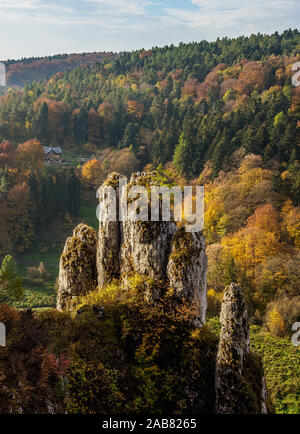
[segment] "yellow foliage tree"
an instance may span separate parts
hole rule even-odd
[[[291,206],[291,201],[287,201],[282,209],[283,224],[284,228],[288,233],[290,237],[294,242],[296,247],[300,249],[300,206],[296,207]]]
[[[126,106],[126,110],[127,114],[133,117],[134,119],[139,120],[142,118],[144,110],[144,106],[142,104],[135,100],[128,100]]]
[[[99,187],[102,183],[105,178],[105,173],[104,173],[102,165],[99,160],[95,159],[92,159],[85,163],[83,167],[82,168],[81,174],[84,181],[87,185],[92,186]]]

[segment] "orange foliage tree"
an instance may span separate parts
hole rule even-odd
[[[239,75],[239,80],[241,84],[241,88],[243,93],[250,94],[255,89],[259,90],[263,90],[265,85],[268,73],[268,70],[266,66],[262,65],[262,63],[253,61],[254,62],[245,62],[242,70]]]
[[[2,168],[6,166],[6,165],[10,166],[13,164],[15,153],[15,149],[12,143],[6,140],[1,143],[0,144],[0,168]]]
[[[291,201],[287,201],[282,209],[283,224],[283,228],[287,231],[290,237],[294,242],[296,247],[300,248],[300,206],[296,207],[293,207]]]
[[[133,117],[134,119],[139,120],[142,118],[144,110],[144,106],[142,104],[135,100],[128,100],[126,106],[126,110],[127,114]]]
[[[107,121],[110,121],[112,117],[114,109],[113,105],[109,102],[103,102],[99,107],[97,113],[98,111],[98,115]]]
[[[22,252],[28,248],[32,241],[34,233],[31,219],[31,215],[33,206],[30,196],[30,188],[25,182],[15,186],[9,191],[7,198],[7,207],[6,228],[12,243],[18,252]]]
[[[16,152],[16,162],[17,166],[21,171],[25,171],[30,170],[39,171],[42,167],[44,163],[45,153],[43,147],[38,140],[34,139],[19,145]]]
[[[98,159],[92,159],[85,163],[83,167],[82,166],[81,174],[84,181],[87,185],[99,187],[103,181],[105,177],[105,174],[102,165]]]

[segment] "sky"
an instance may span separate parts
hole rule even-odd
[[[116,52],[174,44],[197,41],[204,39],[211,41],[223,36],[234,37],[256,33],[266,33],[281,32],[288,28],[299,29],[300,17],[300,0],[100,0],[0,0],[0,60],[26,57],[51,55],[63,53],[73,53],[103,51],[112,51]]]

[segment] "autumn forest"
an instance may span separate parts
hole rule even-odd
[[[84,222],[97,229],[96,213],[96,190],[112,171],[129,177],[134,172],[155,170],[164,182],[174,185],[205,185],[205,236],[208,260],[207,280],[208,326],[215,334],[219,332],[218,316],[225,287],[233,281],[239,283],[244,291],[250,316],[251,346],[262,356],[268,389],[275,411],[281,413],[300,413],[299,349],[291,344],[292,325],[300,319],[300,87],[292,85],[292,65],[300,61],[300,31],[288,30],[280,34],[218,39],[214,42],[203,41],[121,53],[97,53],[7,62],[9,78],[7,88],[0,88],[0,261],[0,310],[15,328],[18,322],[17,311],[30,308],[40,313],[43,321],[52,321],[56,328],[58,319],[50,313],[56,304],[58,263],[63,244],[77,222]],[[37,393],[43,393],[68,365],[62,351],[63,343],[58,340],[49,353],[60,354],[59,362],[42,350],[31,355],[34,360],[44,366]],[[82,367],[75,356],[69,356],[71,367],[72,400],[67,411],[77,413],[90,409],[107,412],[113,410],[103,402],[99,408],[76,398],[77,377]],[[156,411],[158,403],[143,402],[133,401],[136,411]],[[61,157],[47,162],[44,146],[61,148]],[[87,391],[93,367],[87,363],[85,374]],[[7,355],[0,358],[0,368],[12,363]],[[29,390],[21,398],[30,408]],[[107,378],[103,368],[101,380],[106,387]],[[29,369],[26,361],[21,362],[24,372]],[[115,391],[112,400],[119,403],[119,397]],[[12,347],[22,344],[15,337]],[[15,380],[9,378],[12,389]]]

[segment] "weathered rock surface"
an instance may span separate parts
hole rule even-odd
[[[132,221],[130,202],[133,198],[124,197],[119,189],[120,174],[113,172],[103,186],[113,188],[113,195],[109,196],[108,190],[99,189],[99,198],[101,202],[100,213],[106,214],[114,196],[115,221],[100,219],[98,238],[94,229],[82,224],[75,229],[72,237],[67,239],[60,261],[59,274],[59,290],[57,306],[58,310],[74,310],[77,298],[94,289],[98,285],[99,291],[113,281],[117,281],[121,288],[126,290],[132,282],[131,277],[138,277],[138,281],[143,280],[142,291],[147,301],[155,302],[168,291],[180,304],[183,299],[189,304],[194,314],[193,326],[201,327],[205,321],[207,304],[206,296],[207,290],[206,276],[207,268],[206,248],[203,233],[186,233],[185,228],[176,226],[171,213],[170,221]],[[231,284],[225,291],[221,312],[221,333],[217,352],[216,342],[209,350],[212,358],[208,364],[210,368],[208,384],[212,385],[210,392],[206,398],[200,397],[197,372],[191,374],[191,383],[187,391],[191,403],[200,399],[202,409],[210,402],[210,412],[215,402],[215,412],[227,414],[244,413],[267,413],[267,393],[262,370],[261,360],[250,352],[248,315],[244,295],[239,285]],[[148,189],[154,182],[151,174],[134,174],[127,187],[127,191],[134,186],[143,186]],[[90,309],[100,319],[106,314],[101,305],[86,305],[77,310],[77,316]],[[129,212],[129,220],[124,221],[118,217],[124,203],[124,199]],[[144,207],[150,214],[151,204],[149,200]],[[48,412],[53,411],[50,405]]]
[[[195,324],[202,325],[205,319],[206,307],[206,274],[207,264],[205,244],[203,234],[185,233],[183,229],[178,229],[171,214],[170,221],[160,221],[156,222],[146,221],[133,221],[131,213],[130,202],[126,197],[129,217],[127,221],[106,222],[100,221],[99,230],[97,256],[98,283],[100,288],[115,278],[120,278],[125,286],[129,277],[135,274],[145,277],[145,295],[148,300],[157,300],[165,289],[171,287],[174,291],[175,296],[179,299],[184,299],[198,307],[198,312]],[[155,184],[152,174],[133,174],[127,187],[128,192],[132,187],[143,186],[147,188]],[[116,206],[119,211],[121,195],[117,187],[120,175],[114,172],[106,182],[105,186],[112,186],[116,188]],[[100,193],[102,212],[107,210],[108,204]],[[151,204],[149,199],[146,211],[150,220],[150,210]]]
[[[115,172],[109,176],[107,180],[99,190],[99,200],[101,203],[100,213],[108,213],[112,198],[106,197],[103,187],[110,187],[114,188],[116,195],[115,210],[116,208],[116,217],[115,221],[106,221],[100,217],[99,222],[99,226],[97,248],[97,270],[98,286],[101,288],[108,282],[114,279],[118,279],[120,276],[120,254],[121,232],[119,217],[119,180],[121,175]]]
[[[171,244],[173,236],[176,231],[176,225],[171,217],[170,221],[160,221],[156,222],[148,221],[135,221],[132,214],[134,211],[130,208],[130,198],[127,203],[128,207],[128,220],[123,222],[121,226],[122,241],[121,246],[121,269],[123,282],[126,286],[127,278],[134,274],[137,274],[145,277],[146,294],[145,295],[147,299],[156,300],[162,295],[161,291],[166,282],[166,272],[168,259],[171,249]],[[131,178],[128,189],[141,186],[150,187],[153,181],[150,174],[140,175],[134,174]],[[147,214],[150,221],[150,212],[151,202],[149,197],[144,210]]]
[[[96,264],[96,232],[91,227],[81,224],[75,228],[72,236],[67,239],[60,261],[59,268],[59,290],[57,302],[57,310],[71,310],[74,299],[79,296],[84,295],[95,287],[97,279]]]
[[[250,367],[250,347],[248,315],[244,295],[239,285],[232,283],[225,291],[220,315],[221,329],[216,365],[216,412],[223,414],[235,414],[241,412],[240,405],[241,398],[247,389],[247,384],[249,373],[256,376],[255,381],[259,383],[249,385],[253,390],[252,396],[257,395],[248,412],[254,412],[254,407],[257,413],[266,412],[266,390],[263,377],[257,368]]]
[[[120,284],[126,286],[131,276],[138,275],[145,279],[145,298],[149,301],[155,301],[168,289],[173,289],[175,297],[179,300],[184,300],[195,307],[195,325],[200,326],[204,323],[207,305],[206,298],[207,285],[206,281],[207,259],[203,233],[185,233],[183,228],[179,229],[176,225],[171,211],[170,221],[135,221],[131,217],[132,209],[130,205],[132,197],[128,199],[127,194],[123,196],[119,190],[119,182],[121,175],[117,173],[112,173],[99,190],[98,194],[101,205],[98,210],[100,216],[98,238],[92,228],[85,225],[79,225],[74,231],[73,236],[67,239],[63,253],[61,257],[59,271],[59,292],[57,306],[58,310],[72,309],[73,303],[77,296],[83,295],[92,290],[97,282],[99,289],[115,280],[119,280]],[[155,184],[153,174],[133,174],[127,188],[127,192],[133,187],[149,187]],[[125,199],[129,218],[123,221],[119,218],[120,206]],[[103,215],[108,215],[111,204],[115,210],[115,220],[103,219]],[[150,220],[150,214],[151,202],[149,193],[149,199],[146,205]]]

